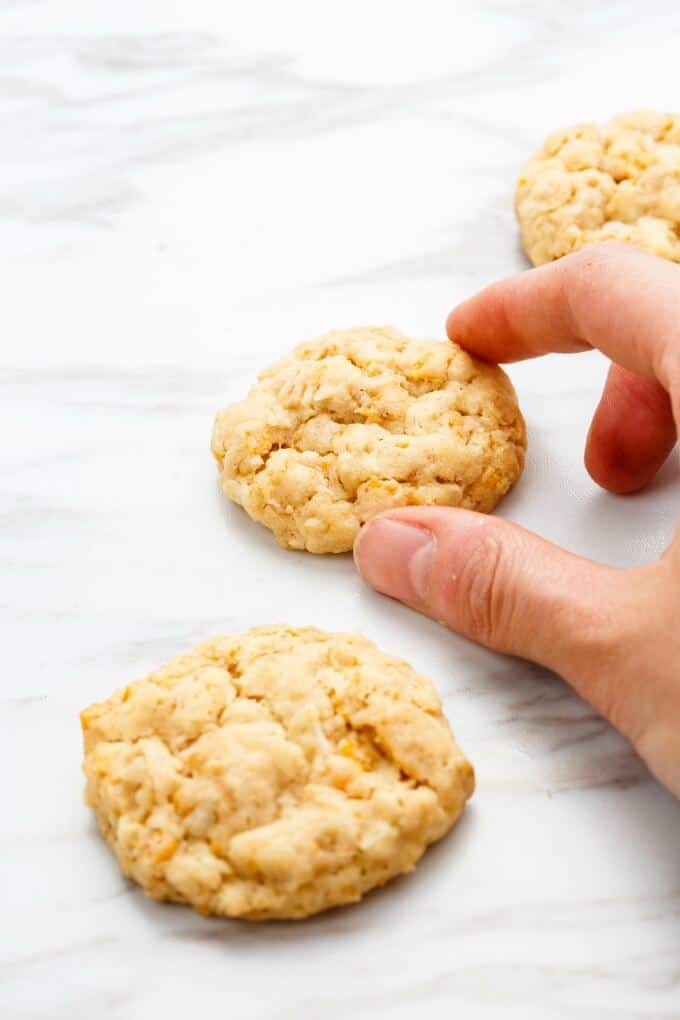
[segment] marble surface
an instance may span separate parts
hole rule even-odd
[[[510,200],[520,162],[552,127],[641,105],[677,108],[678,4],[621,2],[342,3],[98,2],[6,0],[0,7],[1,428],[0,591],[3,633],[0,1014],[13,1020],[126,1020],[225,1015],[241,1020],[410,1020],[415,1017],[533,1020],[680,1017],[680,806],[651,780],[627,745],[557,679],[534,667],[483,651],[361,587],[348,557],[321,559],[287,553],[219,496],[208,446],[213,412],[243,392],[256,371],[295,342],[335,326],[389,321],[414,334],[441,336],[446,313],[454,303],[493,278],[523,269]],[[416,873],[351,908],[299,924],[253,925],[205,920],[185,908],[153,904],[121,878],[81,801],[79,708],[214,632],[273,620],[360,630],[434,677],[461,742],[477,766],[479,790],[461,825],[423,860]],[[619,500],[598,491],[581,468],[582,445],[606,366],[594,354],[516,366],[512,373],[527,416],[531,442],[526,476],[500,512],[579,552],[620,566],[644,561],[667,543],[677,516],[678,468],[672,463],[646,494]]]

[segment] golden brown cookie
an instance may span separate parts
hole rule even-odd
[[[535,266],[561,257],[590,243],[612,240],[632,243],[658,256],[680,263],[680,114],[663,114],[650,111],[639,111],[615,117],[602,126],[591,123],[578,125],[551,135],[524,167],[517,186],[515,204],[524,249]]]
[[[414,867],[427,846],[454,825],[474,787],[474,772],[454,741],[433,685],[403,661],[386,655],[360,635],[325,633],[316,629],[273,626],[213,639],[82,713],[88,802],[125,875],[137,882],[154,898],[189,903],[203,913],[249,918],[296,918],[360,899],[365,892]]]
[[[271,529],[282,546],[318,553],[338,553],[350,550],[361,524],[383,509],[408,505],[436,504],[490,512],[521,474],[526,443],[525,428],[511,383],[500,368],[479,362],[451,342],[411,340],[389,326],[336,331],[302,345],[260,375],[246,399],[218,413],[211,442],[224,492],[258,521]]]

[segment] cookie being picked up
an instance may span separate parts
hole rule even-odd
[[[413,868],[428,845],[443,836],[458,818],[474,788],[474,771],[456,744],[432,684],[403,661],[385,654],[360,635],[326,633],[314,628],[271,626],[213,639],[82,712],[88,802],[123,872],[154,898],[192,904],[200,913],[252,919],[298,918],[360,899],[364,893]]]
[[[217,461],[223,491],[254,519],[269,528],[283,547],[319,553],[341,553],[350,550],[361,526],[372,516],[388,508],[427,504],[491,511],[522,473],[526,440],[525,428],[512,385],[501,368],[480,362],[450,341],[411,340],[392,327],[367,327],[332,332],[298,347],[272,367],[262,372],[246,398],[216,415],[211,448]]]

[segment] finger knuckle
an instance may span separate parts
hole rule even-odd
[[[590,589],[585,575],[580,592],[572,592],[567,600],[561,599],[553,608],[553,619],[560,621],[553,634],[554,666],[600,713],[627,732],[624,720],[627,709],[628,693],[622,678],[629,670],[635,648],[639,646],[635,617],[625,605],[626,599],[618,599],[612,590],[607,598],[596,582]],[[619,587],[623,590],[626,584],[622,581]]]
[[[499,536],[490,531],[480,535],[478,540],[469,552],[460,579],[460,587],[462,606],[466,619],[468,630],[473,638],[484,644],[493,645],[498,643],[502,631],[506,608],[507,598],[503,582],[504,564],[504,551]]]

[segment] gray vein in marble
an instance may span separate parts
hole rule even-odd
[[[29,221],[84,220],[106,228],[108,216],[135,200],[135,188],[125,182],[125,169],[138,161],[169,160],[224,145],[228,141],[300,137],[375,122],[395,115],[417,117],[424,111],[457,109],[461,97],[542,81],[551,73],[550,53],[557,47],[578,45],[578,36],[564,36],[570,13],[566,8],[539,18],[533,5],[520,5],[512,15],[526,20],[527,38],[496,55],[485,68],[454,72],[433,81],[367,86],[317,81],[296,73],[294,59],[284,53],[248,58],[229,55],[229,43],[207,33],[181,34],[114,35],[74,40],[37,34],[0,38],[0,125],[14,137],[8,160],[18,166],[40,159],[50,150],[47,172],[58,180],[61,162],[71,159],[73,133],[79,140],[79,165],[90,173],[77,172],[77,188],[70,196],[64,187],[58,193],[17,179],[0,202],[0,213]],[[188,89],[207,81],[226,91],[220,110],[197,107],[188,115],[159,115],[156,105],[157,96],[184,95]],[[84,77],[84,96],[68,95],[56,85],[36,83],[41,64],[57,59],[68,63]],[[87,93],[89,76],[96,81],[102,76],[116,85],[108,92]],[[229,88],[244,85],[253,97],[246,103],[230,99]],[[610,2],[605,8],[614,25],[627,23],[619,5]],[[647,5],[648,19],[668,18],[657,5]],[[97,120],[87,121],[89,108],[100,112]],[[29,129],[17,130],[19,116],[24,126],[28,115]],[[525,146],[512,134],[519,155]],[[20,67],[21,77],[8,73]]]
[[[328,36],[287,7],[283,42],[255,20],[252,33],[218,0],[198,0],[188,8],[124,1],[112,7],[71,0],[66,4],[4,3],[0,12],[0,124],[4,138],[0,206],[4,226],[0,536],[4,679],[0,713],[4,813],[0,844],[4,867],[1,1014],[13,1020],[172,1020],[225,1008],[239,1020],[400,1020],[448,1018],[457,1010],[472,1020],[660,1020],[679,1016],[680,814],[624,741],[556,677],[534,666],[488,653],[366,589],[348,559],[325,562],[288,553],[220,496],[208,447],[212,415],[293,341],[345,322],[393,320],[408,331],[440,334],[449,305],[494,277],[523,269],[510,200],[516,168],[554,122],[617,105],[620,92],[665,105],[674,81],[659,65],[670,57],[680,9],[660,0],[579,5],[567,0],[441,4],[453,21],[434,63],[399,30],[398,11],[364,56],[365,82],[350,46],[333,65]],[[346,911],[283,926],[208,922],[184,908],[153,903],[123,878],[81,801],[79,709],[209,636],[275,620],[362,631],[434,678],[459,739],[477,767],[478,791],[456,830],[424,856],[415,872]],[[500,512],[582,554],[627,566],[658,554],[675,525],[678,463],[669,464],[645,496],[623,501],[596,494],[581,468],[582,444],[606,365],[592,356],[512,367],[532,433],[527,472]],[[431,32],[427,0],[417,22]],[[597,71],[604,96],[588,93]]]

